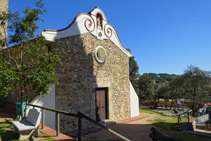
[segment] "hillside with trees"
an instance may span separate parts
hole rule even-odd
[[[154,101],[160,98],[164,98],[166,102],[170,99],[171,99],[173,105],[173,101],[177,101],[179,99],[184,99],[188,103],[187,105],[192,111],[193,116],[194,114],[197,110],[203,106],[201,105],[207,102],[210,102],[211,98],[211,72],[202,70],[199,68],[195,66],[191,65],[187,67],[187,68],[182,75],[169,74],[165,73],[145,73],[142,75],[137,74],[139,66],[138,68],[137,64],[133,57],[130,61],[130,82],[131,80],[134,87],[135,85],[135,89],[140,99],[145,100],[154,100]]]
[[[138,72],[139,67],[138,67],[134,57],[130,59],[130,80],[134,87],[140,99],[145,100],[156,100],[160,98],[164,98],[167,102],[170,98],[173,101],[177,101],[177,100],[182,98],[187,100],[188,104],[187,106],[195,113],[201,106],[200,105],[209,101],[210,101],[211,97],[211,72],[202,70],[199,68],[195,66],[191,65],[187,67],[187,68],[182,75],[169,74],[165,73],[145,73],[141,76]]]
[[[177,75],[173,74],[161,73],[155,74],[157,73],[145,73],[142,75],[139,74],[139,67],[134,57],[131,57],[129,61],[129,72],[130,80],[134,88],[140,99],[150,100],[154,100],[158,98],[159,97],[164,97],[162,91],[159,90],[159,88],[169,82],[174,79]]]
[[[155,74],[157,73],[149,73],[150,77],[151,75],[152,80],[155,80],[156,83],[163,83],[167,81],[171,81],[172,79],[176,77],[176,75],[174,74],[161,73]]]

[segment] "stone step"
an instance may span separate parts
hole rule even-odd
[[[116,124],[116,122],[108,120],[104,120],[99,122],[97,122],[105,126],[112,125],[112,124]],[[95,127],[99,128],[101,127],[97,126]]]
[[[103,124],[105,126],[116,124],[116,122],[112,121],[110,121]]]

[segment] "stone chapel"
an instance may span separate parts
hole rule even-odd
[[[139,104],[138,97],[129,79],[129,58],[132,56],[130,51],[125,48],[122,44],[115,29],[108,21],[103,11],[100,8],[96,7],[88,13],[82,13],[76,16],[72,22],[65,28],[58,30],[44,30],[41,34],[47,41],[47,46],[52,53],[59,52],[65,53],[67,54],[62,60],[63,65],[55,65],[55,73],[58,75],[59,85],[51,85],[51,92],[46,97],[38,96],[34,97],[30,103],[33,104],[74,113],[80,111],[98,122],[107,120],[112,121],[116,121],[140,115],[139,114]],[[62,133],[77,130],[78,119],[64,115],[60,114],[60,129]],[[45,111],[45,125],[55,129],[55,113],[49,111]],[[14,103],[18,101],[19,95],[15,96],[8,96],[8,101]],[[94,126],[86,120],[83,123],[83,128],[88,128]]]
[[[124,119],[139,115],[139,109],[138,98],[129,80],[129,57],[132,57],[131,52],[124,47],[121,42],[115,29],[108,21],[103,11],[97,7],[87,13],[84,13],[77,15],[70,25],[63,29],[57,30],[44,30],[41,35],[45,37],[49,44],[50,48],[56,52],[66,52],[67,56],[62,60],[63,64],[62,66],[55,66],[55,70],[59,80],[59,85],[55,87],[55,109],[67,111],[73,113],[79,111],[98,121],[109,120],[115,121]],[[78,121],[61,115],[64,123],[63,127],[64,132],[68,132],[68,127],[76,127]],[[92,126],[88,123],[85,123],[86,127]]]

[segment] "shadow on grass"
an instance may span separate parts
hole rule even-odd
[[[3,126],[5,127],[0,127],[0,141],[18,141],[19,135],[19,133],[14,133],[14,132],[11,128],[7,128],[11,126]],[[48,136],[48,135],[41,133],[39,135],[39,140],[51,141],[55,141],[53,138]],[[29,138],[29,141],[34,141],[34,138]]]
[[[10,131],[4,128],[1,128],[0,126],[0,140],[3,141],[18,141],[19,134],[17,133],[13,134],[14,131]]]
[[[13,133],[14,127],[11,123],[10,120],[5,119],[5,122],[0,122],[0,140],[3,141],[14,141],[18,140],[19,134],[15,133],[14,135]]]
[[[18,141],[19,135],[19,133],[12,134],[14,133],[14,127],[11,122],[13,121],[17,121],[17,119],[15,119],[15,116],[10,114],[4,113],[0,113],[0,141]],[[52,141],[56,141],[51,137],[50,137],[47,135],[40,132],[38,139],[36,138],[38,137],[34,138],[30,138],[29,141],[39,140]]]

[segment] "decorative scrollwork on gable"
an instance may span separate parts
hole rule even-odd
[[[86,28],[89,32],[93,32],[95,29],[95,24],[94,20],[91,16],[89,17],[93,20],[87,19],[85,20],[84,24]]]
[[[105,24],[104,28],[104,32],[107,37],[110,38],[111,38],[112,34],[113,30],[112,32],[111,25],[109,24]]]

